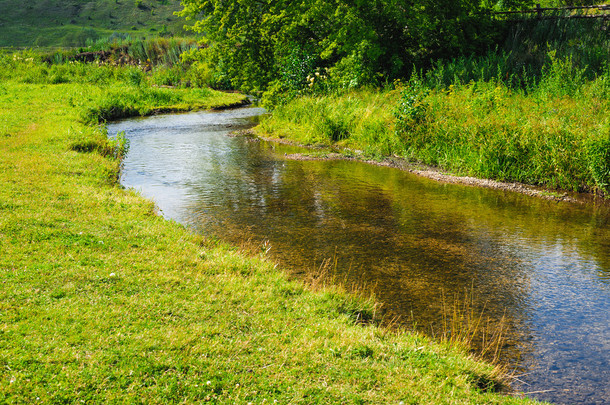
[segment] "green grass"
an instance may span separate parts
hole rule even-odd
[[[259,133],[273,137],[290,139],[301,144],[330,146],[334,145],[363,151],[366,156],[387,156],[398,152],[404,148],[401,137],[396,134],[394,111],[399,95],[399,91],[382,92],[375,90],[359,90],[337,95],[306,96],[295,99],[288,104],[274,109],[273,114],[256,129]]]
[[[512,79],[488,78],[484,73],[482,79],[465,82],[458,75],[450,86],[437,79],[445,74],[447,65],[442,65],[391,90],[364,90],[338,94],[301,97],[275,109],[273,115],[260,126],[259,132],[266,136],[288,138],[300,143],[342,147],[363,152],[363,156],[380,158],[398,156],[411,161],[436,166],[456,174],[538,185],[565,190],[610,193],[610,128],[608,100],[610,93],[610,74],[607,69],[589,80],[568,56],[561,60],[552,51],[538,78],[525,88],[514,87]],[[467,71],[472,61],[468,59],[449,63],[450,69]],[[465,69],[457,68],[461,63]]]
[[[152,203],[115,183],[120,163],[101,126],[87,114],[103,110],[112,99],[125,113],[147,113],[154,107],[167,110],[218,105],[238,101],[243,96],[168,90],[168,95],[150,98],[146,82],[131,84],[127,68],[98,67],[98,79],[92,80],[93,70],[82,76],[79,69],[95,69],[74,64],[59,83],[52,83],[34,62],[10,60],[1,65],[0,100],[0,315],[0,403],[190,403],[207,401],[217,403],[448,403],[529,403],[525,400],[494,394],[499,375],[495,367],[470,359],[464,350],[433,342],[417,334],[386,329],[370,324],[360,326],[356,320],[373,316],[374,303],[345,293],[340,287],[323,286],[313,289],[293,281],[260,254],[247,253],[192,234],[179,224],[159,218]]]
[[[128,34],[135,38],[157,36],[164,31],[179,35],[184,34],[183,27],[184,22],[172,13],[181,9],[178,0],[143,0],[138,8],[135,0],[102,0],[80,1],[60,0],[51,2],[43,0],[30,0],[24,3],[16,0],[0,0],[0,47],[23,47],[38,46],[42,47],[73,46],[84,46],[87,41],[107,37],[115,33]]]
[[[421,99],[426,106],[425,116],[421,122],[415,125],[407,123],[401,132],[404,136],[405,156],[458,173],[506,181],[515,181],[571,191],[610,192],[610,167],[608,105],[605,98],[596,95],[599,83],[592,83],[582,87],[574,96],[556,94],[540,89],[538,93],[529,95],[511,90],[503,85],[495,83],[474,83],[469,85],[452,87],[446,91],[433,91]]]

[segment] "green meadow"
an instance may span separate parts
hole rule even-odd
[[[121,157],[129,147],[124,138],[108,140],[103,121],[117,117],[241,104],[244,96],[194,88],[158,88],[138,68],[89,65],[75,62],[52,67],[28,53],[2,55],[0,61],[0,385],[0,403],[261,403],[519,404],[531,401],[495,392],[507,381],[501,369],[474,359],[463,346],[435,342],[415,333],[383,327],[374,299],[347,293],[342,287],[291,280],[258,249],[240,249],[198,236],[176,223],[159,217],[153,203],[117,184]]]
[[[182,35],[184,22],[173,14],[181,8],[179,0],[107,0],[85,1],[59,0],[54,1],[38,0],[29,0],[25,2],[13,0],[0,0],[0,47],[82,47],[91,42],[113,36],[120,38],[128,36],[139,39],[167,35]]]
[[[185,20],[173,14],[183,6],[171,0],[100,0],[95,2],[31,1],[26,5],[0,0],[0,47],[73,47],[57,51],[0,51],[0,403],[149,403],[306,404],[329,403],[367,404],[521,404],[534,402],[509,389],[511,371],[479,360],[463,340],[436,341],[406,329],[393,327],[373,297],[322,279],[295,280],[266,257],[264,246],[235,247],[204,237],[159,216],[152,202],[118,184],[121,160],[130,147],[126,137],[108,138],[104,123],[118,118],[236,106],[246,103],[245,95],[215,91],[211,88],[257,93],[273,114],[256,129],[262,135],[310,145],[324,145],[366,159],[400,158],[453,173],[608,195],[610,191],[610,77],[606,35],[598,25],[531,21],[515,27],[488,18],[485,2],[413,2],[407,13],[399,3],[380,1],[355,5],[333,1],[292,2],[285,9],[269,3],[184,0],[182,15],[206,41],[178,38]],[[509,1],[508,8],[528,7],[528,1]],[[92,63],[81,62],[85,52],[94,57]]]

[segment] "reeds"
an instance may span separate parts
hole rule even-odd
[[[508,345],[507,330],[508,326],[504,314],[499,318],[494,318],[487,313],[485,305],[481,306],[473,287],[462,294],[457,293],[450,298],[443,292],[440,298],[441,302],[440,314],[438,321],[426,325],[416,322],[415,317],[405,319],[392,315],[390,303],[381,303],[375,296],[375,286],[360,279],[352,280],[348,270],[346,274],[340,274],[336,255],[322,261],[303,276],[303,281],[308,288],[315,291],[327,291],[349,292],[348,296],[343,296],[344,302],[339,305],[340,312],[347,314],[356,324],[365,324],[374,323],[388,329],[405,328],[416,330],[435,339],[465,350],[478,359],[482,359],[501,368],[507,366],[502,363],[502,349]]]
[[[128,35],[114,35],[95,41],[89,41],[86,47],[56,50],[43,56],[43,59],[52,65],[56,65],[79,61],[94,61],[98,63],[123,66],[128,65],[137,66],[147,70],[159,67],[169,68],[181,64],[181,55],[198,47],[196,40],[191,38],[169,38],[133,39]]]
[[[318,266],[306,272],[303,281],[308,288],[314,291],[324,292],[339,300],[337,307],[339,313],[345,315],[356,324],[376,324],[378,325],[385,324],[383,306],[375,297],[374,288],[361,280],[356,282],[348,280],[349,273],[341,275],[338,270],[338,259],[336,255],[331,258],[323,259]]]
[[[131,41],[127,46],[126,52],[132,60],[137,61],[142,64],[146,63],[154,65],[172,66],[180,63],[181,59],[181,54],[192,49],[197,48],[197,44],[195,40],[191,39],[177,38],[157,38],[153,39]]]
[[[443,293],[441,297],[442,304],[441,308],[442,320],[440,329],[431,324],[432,335],[453,345],[457,345],[466,348],[477,357],[497,365],[501,358],[501,349],[507,344],[506,330],[507,326],[504,314],[500,319],[492,319],[490,315],[486,314],[485,306],[481,309],[475,301],[475,293],[473,287],[470,292],[466,290],[463,294],[457,293],[448,300],[447,296]]]

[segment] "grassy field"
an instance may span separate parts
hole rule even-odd
[[[172,14],[182,8],[178,0],[102,0],[84,1],[60,0],[51,2],[44,0],[31,0],[24,2],[13,0],[0,0],[0,47],[31,47],[84,46],[88,40],[94,40],[118,34],[129,35],[134,38],[157,36],[161,33],[183,34],[184,21]]]
[[[418,335],[357,322],[375,316],[374,301],[361,299],[330,286],[308,287],[292,280],[264,258],[262,251],[248,253],[193,234],[183,227],[156,215],[154,204],[116,184],[121,155],[127,144],[108,140],[99,121],[112,116],[149,113],[156,110],[202,108],[239,102],[242,96],[199,90],[153,89],[131,69],[68,64],[59,73],[26,58],[5,58],[0,66],[0,382],[0,403],[188,403],[209,401],[215,403],[289,403],[522,404],[530,401],[496,394],[498,369],[469,358],[464,350],[430,341]]]

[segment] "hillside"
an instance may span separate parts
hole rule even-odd
[[[139,38],[162,34],[184,34],[182,29],[184,20],[174,15],[174,12],[181,9],[180,0],[29,0],[25,2],[18,0],[0,0],[0,47],[57,46],[83,46],[88,39],[96,39],[108,37],[112,35],[128,35]]]

